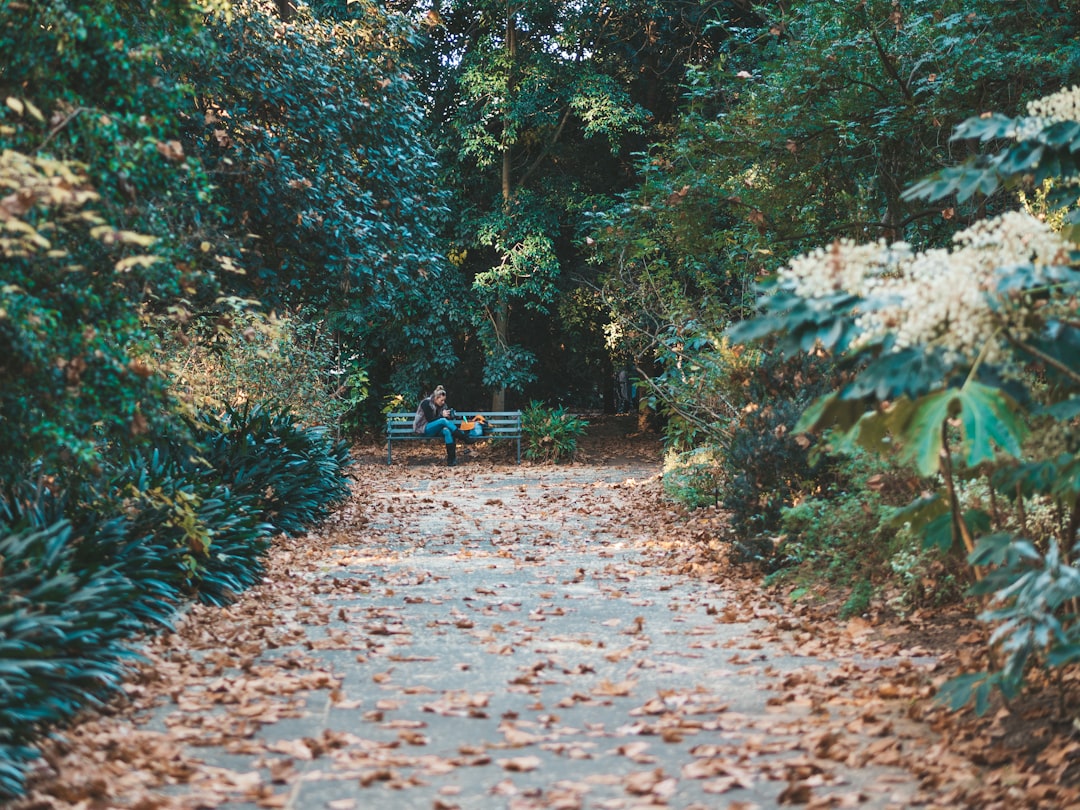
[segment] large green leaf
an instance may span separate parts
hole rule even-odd
[[[955,390],[946,389],[925,396],[913,401],[905,398],[894,404],[889,413],[889,423],[894,435],[900,439],[905,459],[914,461],[920,473],[928,476],[937,472],[940,468],[942,444],[942,425],[954,412]]]
[[[905,457],[915,463],[920,473],[928,476],[940,471],[943,443],[942,428],[946,421],[955,417],[958,421],[962,436],[961,457],[967,466],[974,466],[994,458],[996,448],[1015,456],[1020,456],[1020,445],[1027,428],[1018,416],[1016,403],[1000,389],[970,380],[959,388],[948,388],[913,400],[900,400],[889,412],[890,427],[903,446]]]
[[[1018,416],[1016,403],[999,389],[970,380],[959,392],[961,407],[960,417],[965,438],[966,462],[970,467],[993,459],[995,446],[1015,457],[1020,457],[1021,444],[1027,428]]]

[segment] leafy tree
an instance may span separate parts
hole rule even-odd
[[[0,9],[0,130],[5,238],[0,248],[4,279],[0,291],[0,480],[7,486],[29,474],[75,482],[99,476],[103,466],[154,432],[167,435],[171,416],[164,378],[141,359],[150,338],[139,306],[144,301],[164,311],[189,299],[215,295],[213,256],[191,249],[198,213],[209,192],[205,176],[179,145],[174,109],[185,104],[185,89],[161,71],[161,59],[187,46],[196,35],[199,17],[187,2],[82,4],[9,2]]]
[[[435,165],[423,139],[422,107],[408,71],[411,29],[407,22],[367,7],[345,19],[324,19],[302,6],[284,23],[259,2],[234,3],[230,13],[211,16],[205,32],[215,47],[195,53],[198,61],[176,65],[197,91],[196,113],[187,118],[188,136],[218,188],[215,200],[224,210],[225,228],[237,235],[251,235],[243,258],[245,275],[232,286],[269,302],[302,300],[327,306],[343,297],[374,309],[385,306],[407,279],[435,271],[442,261],[432,246],[432,228],[439,220],[441,203],[434,187]]]
[[[723,368],[718,343],[706,337],[751,312],[753,281],[802,251],[835,238],[902,239],[921,246],[939,244],[959,226],[1011,204],[1004,196],[932,204],[902,195],[902,189],[922,176],[971,152],[970,141],[950,141],[946,135],[965,116],[994,105],[1011,111],[1024,97],[1051,91],[1072,78],[1076,68],[1076,18],[1067,4],[927,3],[765,3],[728,30],[720,58],[697,65],[687,73],[683,108],[671,138],[658,142],[639,162],[640,185],[615,199],[598,201],[589,223],[599,290],[611,312],[621,349],[639,361],[642,378],[655,384],[654,392],[673,412],[686,411],[687,401],[675,370],[691,366]]]
[[[326,316],[343,337],[345,349],[379,392],[399,390],[457,361],[453,352],[431,353],[430,346],[450,347],[448,324],[455,312],[447,292],[454,286],[455,270],[443,257],[435,232],[446,214],[446,203],[437,186],[437,168],[425,135],[424,107],[409,64],[417,44],[415,26],[402,16],[381,11],[373,4],[323,3],[295,8],[281,18],[272,3],[242,2],[208,20],[206,35],[214,44],[175,66],[196,89],[196,112],[186,118],[186,141],[217,185],[214,201],[222,211],[222,227],[243,249],[228,280],[231,291],[277,307],[307,305]]]
[[[450,3],[429,15],[435,64],[429,64],[436,123],[444,128],[443,147],[448,158],[450,184],[457,190],[462,213],[452,240],[473,291],[473,325],[485,356],[484,384],[495,391],[493,408],[503,407],[507,390],[524,391],[534,378],[537,356],[511,324],[576,311],[572,302],[584,264],[571,239],[583,197],[617,189],[628,180],[625,155],[655,116],[670,113],[670,98],[664,90],[677,84],[688,56],[714,50],[712,39],[704,33],[709,7],[693,3],[668,4],[643,2],[564,4],[538,0],[509,5],[484,2]],[[555,344],[564,343],[557,330],[548,333]]]

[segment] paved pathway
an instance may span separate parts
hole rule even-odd
[[[908,806],[917,787],[905,772],[865,764],[891,725],[875,739],[824,730],[820,717],[859,709],[824,706],[796,685],[826,679],[838,663],[790,655],[753,637],[762,621],[736,621],[724,588],[668,572],[641,555],[648,537],[624,518],[656,468],[632,464],[603,467],[517,467],[390,472],[381,491],[367,491],[361,507],[322,530],[320,564],[287,594],[265,589],[260,597],[275,618],[245,658],[245,640],[212,638],[182,666],[202,666],[201,686],[177,691],[140,733],[168,730],[198,745],[190,750],[206,764],[168,792],[203,806],[317,808],[515,808],[768,808],[791,804],[877,808]]]

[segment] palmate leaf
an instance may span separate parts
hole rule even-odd
[[[959,396],[961,404],[960,419],[966,442],[966,462],[968,466],[975,466],[984,461],[993,460],[995,446],[1018,458],[1021,452],[1020,445],[1026,433],[1026,426],[1017,416],[1015,402],[999,389],[972,381],[961,387]]]
[[[979,139],[985,141],[1010,137],[1016,130],[1016,123],[1013,118],[999,113],[992,113],[989,115],[969,118],[957,125],[951,140]]]
[[[888,420],[891,432],[900,441],[907,459],[913,461],[921,474],[929,476],[941,469],[942,425],[953,416],[959,419],[962,436],[962,459],[968,467],[994,459],[995,447],[1015,456],[1020,456],[1020,445],[1027,429],[1018,416],[1016,403],[1001,390],[969,379],[961,388],[948,388],[914,400],[901,400],[890,410]]]
[[[989,672],[981,671],[956,676],[943,683],[936,697],[936,701],[949,707],[953,711],[957,711],[964,706],[973,701],[976,714],[982,716],[989,709],[991,691],[999,677]]]
[[[781,287],[763,285],[762,289],[767,295],[759,300],[764,312],[758,317],[734,324],[725,333],[734,343],[749,343],[770,335],[776,336],[779,350],[786,356],[811,350],[819,346],[835,353],[844,352],[857,332],[850,314],[861,303],[858,297],[842,291],[813,298],[805,298]]]
[[[1018,457],[1026,427],[1018,415],[1016,402],[1001,389],[970,380],[959,388],[951,387],[916,398],[900,397],[886,410],[874,410],[865,400],[845,399],[835,392],[817,400],[805,411],[795,427],[796,432],[833,428],[835,445],[842,447],[858,446],[873,451],[885,451],[899,444],[902,460],[914,462],[921,475],[931,476],[940,470],[942,445],[942,427],[948,419],[958,418],[962,434],[961,458],[968,467],[993,459],[996,448]]]
[[[903,192],[902,197],[906,200],[924,199],[930,201],[940,200],[954,193],[961,203],[977,193],[987,195],[991,194],[1003,183],[1003,179],[996,166],[987,161],[985,157],[980,156],[957,166],[949,167],[911,186]]]
[[[896,351],[886,350],[868,362],[858,373],[857,377],[842,389],[840,394],[843,399],[857,399],[871,396],[880,401],[894,401],[902,397],[917,398],[935,389],[948,375],[948,368],[941,352],[936,350],[928,350],[924,347],[909,347]]]

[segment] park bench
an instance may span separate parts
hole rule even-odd
[[[478,416],[482,416],[490,430],[481,440],[512,440],[516,442],[516,461],[520,465],[521,455],[522,424],[520,411],[469,411],[463,418],[472,421]],[[387,415],[386,429],[387,443],[387,464],[392,462],[392,443],[403,441],[429,441],[434,440],[443,441],[441,432],[431,436],[413,433],[414,412],[394,412]]]

